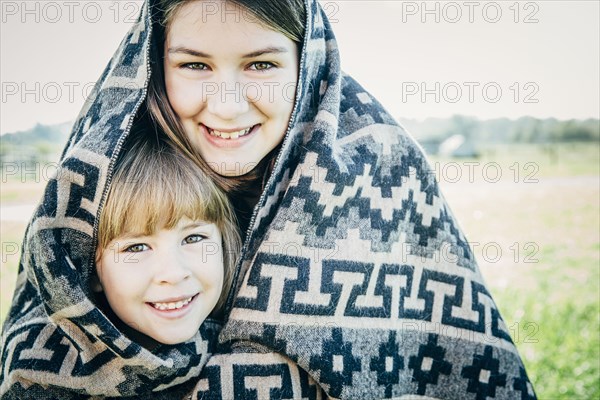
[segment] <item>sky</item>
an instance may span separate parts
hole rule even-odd
[[[516,118],[526,115],[542,118],[552,117],[560,119],[600,117],[600,1],[595,1],[377,1],[321,1],[337,37],[343,69],[357,80],[397,118],[448,117],[458,113],[483,119],[503,117]],[[0,134],[28,129],[37,123],[54,124],[74,120],[88,93],[140,10],[142,1],[18,1],[2,0],[0,4],[0,80],[2,84],[0,110]]]

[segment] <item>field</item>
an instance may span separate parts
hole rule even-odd
[[[562,146],[549,153],[538,148],[522,146],[497,149],[478,160],[432,160],[444,193],[473,248],[486,281],[518,347],[540,399],[600,399],[600,169],[599,144]],[[461,166],[461,180],[454,172]],[[499,180],[496,171],[503,172]]]
[[[598,143],[563,145],[548,149],[532,146],[509,146],[485,151],[481,158],[470,160],[448,160],[432,158],[432,166],[439,179],[443,192],[473,248],[486,281],[520,351],[540,399],[600,399],[600,387],[600,148]],[[2,217],[1,231],[2,263],[0,271],[0,321],[4,318],[9,307],[15,280],[19,254],[17,250],[22,237],[26,222],[4,212],[12,205],[39,201],[45,179],[30,179],[23,183],[17,176],[3,177],[1,193]]]

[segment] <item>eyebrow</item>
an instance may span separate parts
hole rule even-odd
[[[243,55],[242,58],[252,58],[261,56],[265,54],[274,54],[287,53],[288,51],[286,48],[273,46],[270,46],[265,48],[257,50],[247,54]],[[211,59],[213,57],[206,53],[181,46],[176,46],[168,49],[168,54],[178,53],[191,55],[197,57],[207,58]]]

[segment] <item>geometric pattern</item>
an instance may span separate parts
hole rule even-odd
[[[353,372],[361,372],[360,358],[353,356],[352,342],[344,341],[341,329],[333,328],[331,339],[323,342],[323,348],[322,353],[328,355],[324,357],[316,355],[311,358],[310,367],[311,370],[319,370],[321,378],[320,382],[328,389],[328,393],[334,397],[339,397],[344,385],[352,385],[353,381]]]
[[[235,273],[233,289],[226,305],[224,323],[207,319],[196,336],[183,344],[157,347],[152,353],[127,338],[90,300],[89,281],[93,265],[97,219],[111,178],[112,166],[139,111],[143,111],[151,66],[148,59],[157,0],[149,0],[102,74],[75,123],[61,162],[60,174],[50,180],[25,236],[16,291],[1,337],[0,395],[1,399],[119,397],[163,399],[183,398],[212,399],[356,399],[395,398],[536,399],[535,392],[497,307],[485,285],[472,252],[441,192],[421,148],[366,90],[342,71],[336,41],[325,12],[315,0],[306,0],[307,20],[294,111],[280,153],[251,219],[249,232]]]
[[[390,332],[388,341],[379,345],[379,355],[371,358],[370,369],[377,372],[377,385],[385,386],[386,390],[385,395],[388,399],[392,395],[391,390],[393,385],[399,383],[400,370],[404,370],[404,359],[400,354],[400,350],[399,345],[396,341],[396,332]]]
[[[206,400],[229,399],[253,399],[257,400],[266,399],[326,399],[325,394],[307,374],[295,364],[278,353],[272,352],[265,353],[254,349],[246,349],[247,352],[218,355],[213,356],[205,366],[194,390],[192,398]],[[238,351],[242,351],[243,347],[238,347]]]
[[[477,400],[484,399],[496,396],[496,387],[504,387],[506,384],[506,374],[499,373],[499,360],[493,357],[493,348],[490,346],[486,346],[483,355],[479,354],[475,354],[473,360],[473,364],[469,366],[465,366],[462,370],[461,375],[469,380],[467,391],[477,395]]]
[[[514,379],[513,388],[521,393],[520,400],[530,400],[535,398],[533,387],[529,381],[526,373],[524,369],[520,367],[520,376]]]
[[[437,385],[440,374],[449,375],[452,369],[452,364],[444,359],[445,353],[445,349],[437,344],[437,338],[433,335],[429,335],[427,344],[420,345],[418,355],[410,357],[408,367],[413,370],[413,378],[418,384],[418,394],[422,395],[426,394],[427,384]]]

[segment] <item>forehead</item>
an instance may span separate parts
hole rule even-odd
[[[210,47],[212,43],[216,47],[220,47],[229,39],[236,44],[236,48],[276,44],[294,46],[294,42],[281,33],[274,30],[262,23],[250,12],[230,2],[209,0],[186,2],[171,17],[168,24],[167,37],[170,46],[174,46],[195,44]]]

